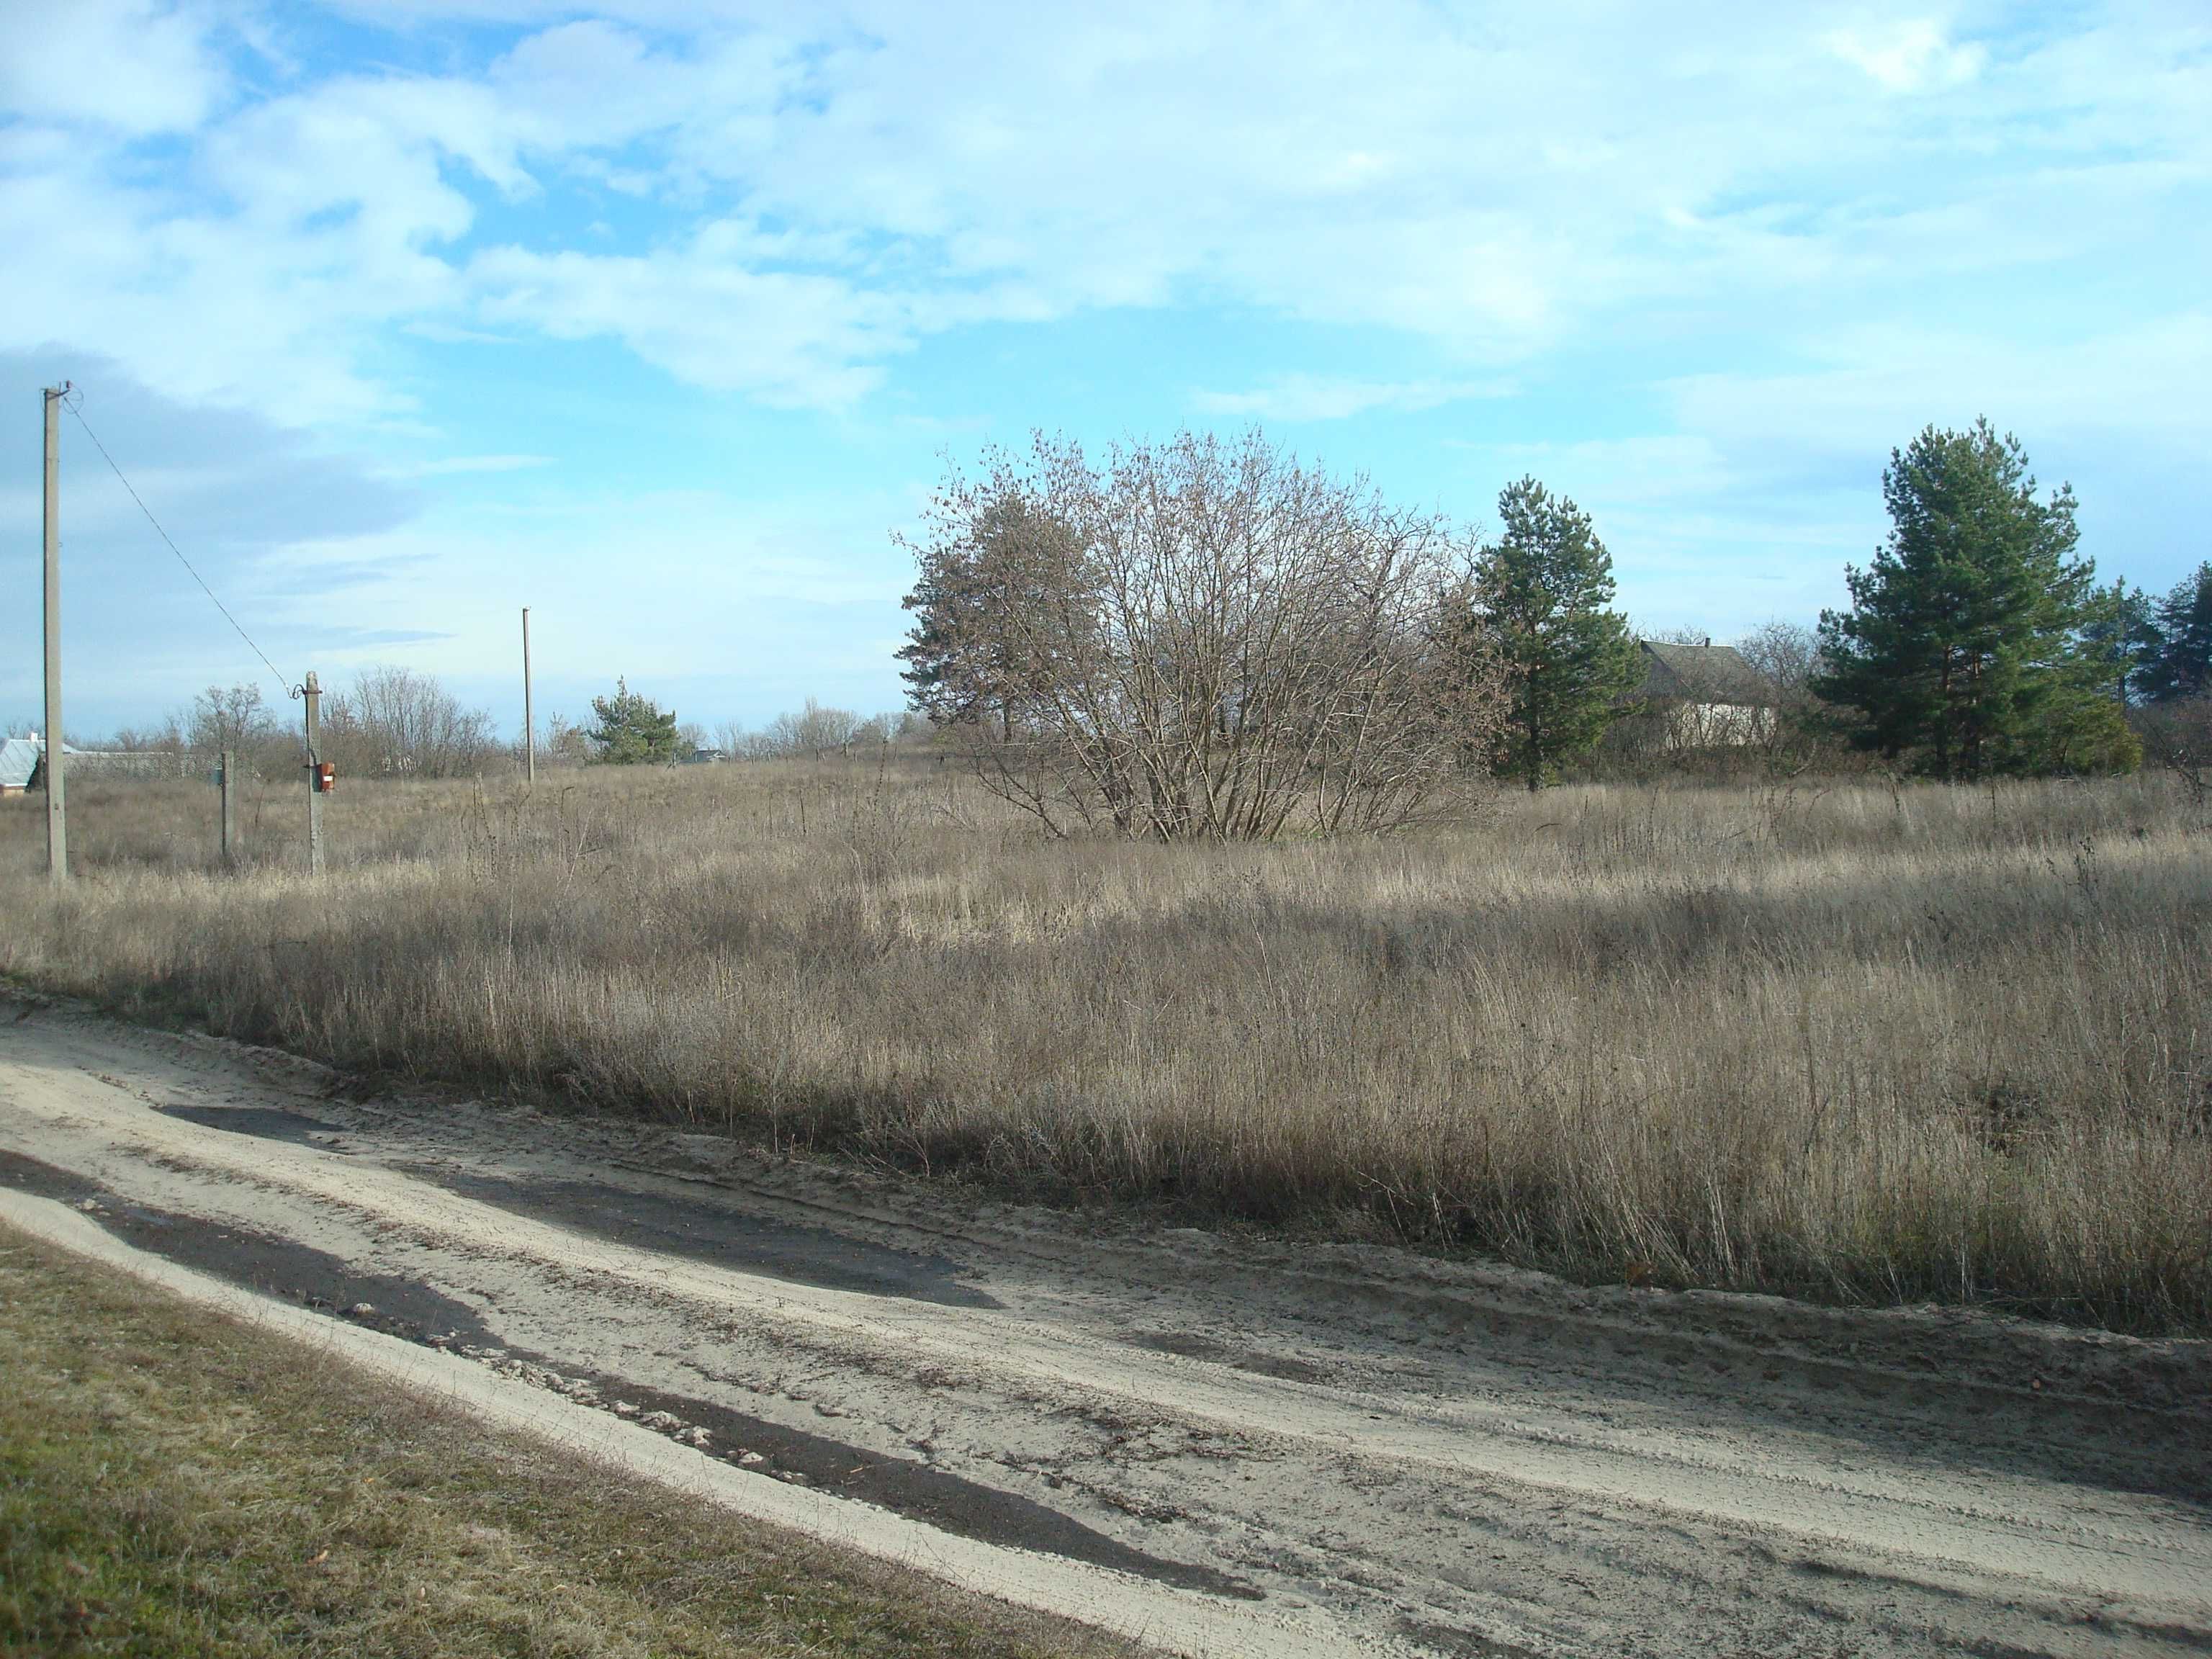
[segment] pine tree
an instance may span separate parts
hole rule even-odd
[[[1829,671],[1815,686],[1821,697],[1856,713],[1857,743],[1940,778],[1973,779],[1993,774],[2130,769],[2140,757],[2115,696],[2113,652],[2094,635],[2106,617],[2091,561],[2076,556],[2075,499],[2067,486],[2040,500],[2021,445],[1981,419],[1966,433],[1928,428],[1884,470],[1883,488],[1893,530],[1869,567],[1846,568],[1851,610],[1822,613],[1820,636]]]
[[[675,712],[661,710],[649,697],[629,691],[625,679],[618,678],[617,693],[611,696],[594,697],[592,705],[598,723],[586,735],[594,747],[593,761],[607,764],[665,763],[675,757],[678,742]]]
[[[2144,677],[2144,694],[2151,702],[2169,702],[2212,694],[2212,562],[2207,562],[2179,583],[2156,605],[2154,615],[2158,641],[2154,658]]]
[[[902,603],[916,618],[898,653],[909,705],[939,726],[981,722],[1012,738],[1013,705],[1024,692],[1053,678],[1039,654],[1038,617],[1060,610],[1083,586],[1081,539],[1071,527],[1026,500],[1001,479],[967,518],[946,514],[930,539],[915,548],[918,581]]]
[[[2105,662],[2113,693],[2124,703],[2132,704],[2148,698],[2154,682],[2162,640],[2156,617],[2156,606],[2147,592],[2120,579],[2093,595],[2081,633],[2084,651]]]
[[[1565,497],[1553,497],[1532,477],[1508,485],[1499,496],[1501,533],[1477,558],[1474,628],[1510,676],[1510,702],[1493,763],[1499,773],[1521,779],[1532,792],[1556,775],[1559,763],[1593,746],[1615,714],[1620,700],[1638,680],[1642,661],[1626,618],[1610,608],[1615,590],[1609,553],[1595,536],[1589,516]]]

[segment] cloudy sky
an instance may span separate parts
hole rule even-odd
[[[692,719],[761,720],[809,694],[866,708],[893,706],[906,563],[892,544],[945,465],[1041,426],[1085,440],[1247,423],[1401,497],[1480,524],[1505,481],[1530,471],[1593,511],[1636,619],[1729,635],[1773,616],[1809,622],[1880,538],[1881,462],[1922,426],[1990,416],[2022,437],[2045,481],[2072,480],[2100,569],[2161,588],[2212,551],[2212,12],[2199,0],[2043,5],[1527,3],[748,4],[637,0],[597,8],[411,0],[327,5],[0,0],[0,503],[17,603],[0,605],[0,719],[37,710],[38,386],[72,380],[88,422],[183,549],[288,676],[392,661],[428,670],[519,724],[518,610],[532,605],[541,708],[575,714],[619,672]],[[85,733],[157,717],[204,684],[270,678],[149,529],[73,418],[63,417],[70,726]]]

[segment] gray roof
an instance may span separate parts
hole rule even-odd
[[[1668,698],[1708,704],[1762,707],[1775,704],[1776,688],[1731,646],[1698,646],[1640,641],[1647,671],[1638,695],[1649,698]]]

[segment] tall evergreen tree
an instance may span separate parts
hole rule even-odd
[[[678,745],[676,713],[661,709],[646,695],[629,691],[625,679],[618,678],[617,692],[611,696],[594,697],[592,704],[598,724],[586,734],[594,750],[592,759],[599,763],[618,764],[664,763],[674,759]]]
[[[989,720],[1008,738],[1012,734],[1012,708],[1020,686],[1033,679],[1024,650],[1033,634],[1030,620],[1068,590],[1082,550],[1075,533],[1001,483],[970,521],[915,549],[918,582],[902,602],[915,618],[899,652],[909,706],[940,725]]]
[[[2144,693],[2152,702],[2172,702],[2212,694],[2212,562],[2206,562],[2178,585],[2155,606],[2155,624],[2158,639],[2155,656],[2144,677]]]
[[[1893,530],[1869,567],[1846,568],[1851,610],[1823,612],[1820,635],[1828,670],[1814,688],[1825,700],[1856,712],[1858,744],[1942,778],[1972,779],[1994,774],[2128,769],[2140,757],[2112,691],[2113,654],[2089,635],[2103,617],[2091,560],[2076,556],[2075,499],[2066,485],[2040,499],[2022,447],[1982,419],[1966,432],[1927,428],[1884,470],[1883,489]]]
[[[2149,696],[2154,681],[2162,640],[2154,601],[2146,591],[2120,580],[2093,594],[2081,632],[2084,652],[2104,661],[2113,693],[2124,703],[2134,704]]]
[[[1625,617],[1610,608],[1615,590],[1609,553],[1595,534],[1590,517],[1565,497],[1554,497],[1533,477],[1506,486],[1499,498],[1500,536],[1478,555],[1474,626],[1510,674],[1510,701],[1494,761],[1501,774],[1520,778],[1532,792],[1556,775],[1559,763],[1595,745],[1642,672],[1640,653]]]

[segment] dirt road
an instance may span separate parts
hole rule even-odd
[[[1382,1248],[1251,1243],[984,1204],[908,1180],[854,1176],[736,1152],[718,1139],[476,1103],[359,1097],[320,1067],[213,1042],[125,1029],[64,1008],[0,1005],[0,1185],[68,1203],[124,1244],[453,1357],[580,1407],[641,1422],[722,1480],[809,1491],[866,1547],[866,1516],[1036,1568],[1024,1582],[1126,1584],[1143,1634],[1190,1650],[1514,1654],[2154,1654],[2212,1651],[2212,1344],[2127,1340],[1927,1310],[1847,1314],[1763,1298],[1569,1286],[1538,1275],[1437,1262]]]

